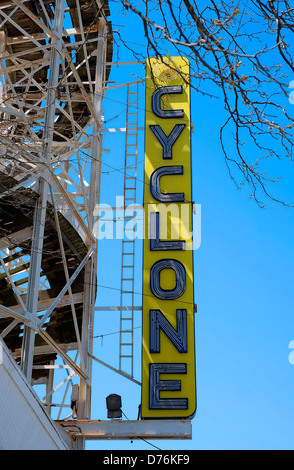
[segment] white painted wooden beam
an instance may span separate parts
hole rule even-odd
[[[71,420],[66,422],[56,421],[60,426],[65,428],[72,437],[83,437],[90,440],[108,440],[106,439],[127,440],[143,439],[152,440],[170,439],[179,440],[188,440],[192,438],[192,425],[190,420],[114,420]]]

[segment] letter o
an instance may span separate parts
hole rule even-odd
[[[182,295],[185,291],[186,287],[186,272],[185,268],[182,263],[176,260],[172,259],[164,259],[156,262],[152,267],[150,273],[150,289],[154,296],[160,299],[167,300],[172,300],[176,299]],[[165,269],[173,269],[176,275],[176,285],[174,289],[169,290],[161,288],[160,283],[160,272]]]

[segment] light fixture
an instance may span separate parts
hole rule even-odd
[[[106,399],[107,413],[107,417],[110,418],[121,418],[122,416],[122,411],[121,409],[122,405],[121,396],[120,396],[116,394],[110,394]]]

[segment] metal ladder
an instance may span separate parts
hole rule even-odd
[[[134,372],[134,288],[135,266],[135,245],[134,232],[128,225],[133,218],[134,221],[135,211],[130,206],[134,206],[136,202],[137,178],[137,160],[138,138],[138,113],[139,83],[128,84],[127,89],[126,131],[125,142],[124,183],[124,230],[122,242],[121,283],[120,308],[120,331],[119,354],[119,369],[132,377]],[[128,215],[126,216],[126,208],[128,208]]]

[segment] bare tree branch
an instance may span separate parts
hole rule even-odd
[[[279,1],[241,0],[237,3],[229,0],[210,1],[180,0],[153,1],[113,0],[122,5],[125,12],[136,15],[142,21],[148,57],[155,56],[164,61],[168,51],[186,57],[190,60],[190,82],[196,91],[210,97],[218,95],[223,98],[224,108],[228,116],[220,130],[220,142],[231,177],[239,189],[247,183],[252,198],[263,208],[262,195],[275,201],[291,207],[289,203],[272,194],[272,184],[281,178],[276,174],[269,176],[267,172],[271,166],[271,161],[292,160],[294,120],[288,110],[288,88],[294,68],[293,55],[290,47],[294,39],[294,7],[287,1]],[[252,162],[252,143],[257,156]],[[120,39],[124,41],[123,35],[120,31]],[[228,133],[232,136],[229,140]]]

